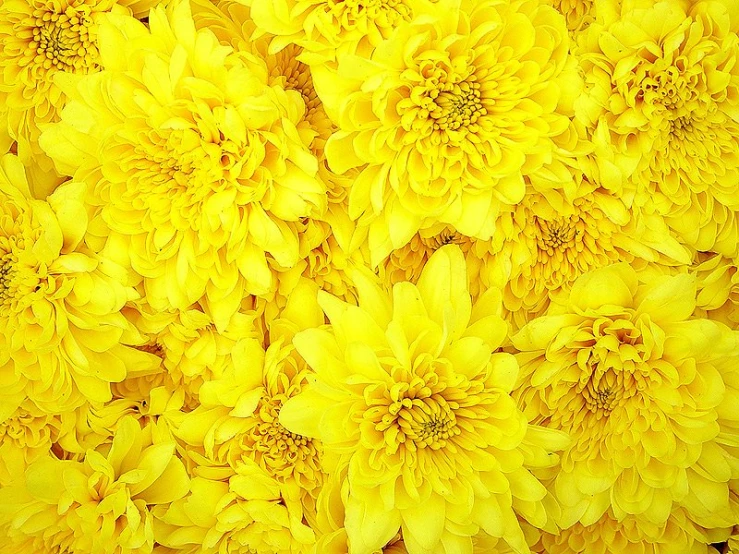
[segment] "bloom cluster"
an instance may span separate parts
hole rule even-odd
[[[0,16],[0,546],[10,554],[707,554],[739,551],[739,12],[735,0],[1,0]]]

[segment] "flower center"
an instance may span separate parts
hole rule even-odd
[[[548,221],[543,219],[537,218],[538,235],[537,240],[540,251],[544,252],[550,257],[554,256],[555,250],[569,247],[573,245],[576,238],[579,234],[577,227],[577,219],[573,217],[569,217]]]
[[[295,45],[289,45],[277,54],[278,59],[277,68],[278,73],[285,77],[285,89],[290,90],[294,90],[300,93],[306,106],[306,119],[310,120],[310,116],[322,105],[314,87],[309,67],[296,59],[300,52],[300,48]]]
[[[62,71],[79,72],[95,66],[98,54],[93,33],[93,24],[90,7],[84,4],[76,7],[69,6],[61,13],[55,12],[54,4],[50,3],[43,8],[37,8],[34,12],[33,36],[26,53],[27,59],[46,69],[53,67]]]
[[[314,475],[320,471],[317,464],[318,454],[317,449],[310,438],[290,432],[279,423],[279,411],[283,403],[288,398],[283,394],[277,394],[268,399],[263,400],[254,416],[258,421],[243,438],[242,445],[245,449],[254,451],[257,455],[257,459],[265,469],[275,476],[284,479],[295,475],[299,478],[305,474],[307,478],[306,483],[315,482]]]
[[[463,127],[468,127],[476,122],[482,116],[487,114],[487,110],[482,106],[479,83],[474,82],[474,76],[470,76],[468,81],[445,83],[439,89],[439,94],[433,98],[433,107],[429,116],[434,119],[434,130],[457,130]]]
[[[399,382],[394,384],[385,399],[391,401],[385,408],[368,412],[371,416],[380,415],[374,426],[377,431],[384,434],[386,449],[395,453],[401,444],[413,451],[427,447],[436,450],[443,448],[447,445],[448,440],[461,433],[454,411],[459,405],[455,402],[448,402],[441,393],[441,389],[436,382],[438,379],[434,373],[421,377],[413,377],[410,382]]]

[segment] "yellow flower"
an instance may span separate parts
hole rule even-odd
[[[274,342],[265,353],[255,339],[238,342],[233,348],[233,364],[224,374],[203,384],[200,389],[200,406],[180,419],[174,432],[187,446],[188,456],[193,462],[195,475],[216,479],[223,479],[242,471],[244,466],[256,465],[280,486],[284,498],[298,504],[305,502],[308,509],[312,504],[308,496],[317,496],[323,477],[320,462],[320,450],[315,440],[288,431],[277,421],[284,402],[299,391],[305,379],[305,369],[291,353],[292,347],[281,347],[280,341]]]
[[[188,496],[172,504],[161,518],[161,524],[157,529],[157,541],[162,545],[173,548],[180,554],[300,554],[315,541],[312,530],[301,522],[300,515],[282,502],[279,486],[276,481],[254,463],[242,468],[242,474],[232,476],[227,482],[195,477],[191,483],[191,491]]]
[[[267,67],[258,58],[222,45],[208,29],[196,30],[187,2],[179,2],[168,12],[158,7],[150,15],[150,30],[130,16],[107,17],[100,30],[107,38],[100,46],[104,71],[70,81],[65,89],[72,99],[62,113],[62,121],[46,130],[40,140],[61,171],[71,172],[90,183],[90,203],[98,208],[109,233],[107,247],[143,277],[147,300],[156,310],[183,309],[204,298],[218,329],[222,330],[247,294],[272,295],[277,286],[275,272],[288,270],[299,261],[298,238],[294,224],[302,217],[322,212],[326,203],[325,186],[316,179],[317,163],[296,127],[305,109],[300,96],[267,84]]]
[[[493,352],[506,337],[506,327],[499,315],[499,294],[492,290],[472,307],[463,254],[456,244],[440,248],[428,262],[417,285],[405,282],[394,285],[391,297],[375,283],[371,273],[354,272],[360,307],[349,305],[321,291],[318,298],[333,327],[308,329],[297,334],[292,342],[315,372],[301,392],[286,401],[280,413],[280,422],[291,432],[320,440],[332,474],[345,474],[346,531],[353,554],[368,554],[386,545],[400,529],[408,553],[442,552],[442,545],[457,552],[472,552],[472,536],[481,528],[493,536],[502,537],[522,553],[528,549],[516,517],[517,512],[538,526],[551,526],[548,492],[527,468],[552,463],[558,457],[551,452],[564,447],[563,436],[529,425],[509,395],[519,371],[512,355]]]
[[[0,487],[10,484],[12,480],[23,474],[30,463],[48,454],[51,450],[52,444],[57,440],[61,424],[58,417],[45,414],[27,401],[9,417],[0,423]]]
[[[696,275],[698,288],[697,305],[706,317],[720,321],[733,328],[739,327],[739,270],[737,259],[732,260],[715,253],[704,253],[698,252],[692,269]]]
[[[574,442],[564,453],[553,488],[562,506],[562,525],[566,527],[578,521],[587,526],[596,522],[610,507],[617,522],[631,515],[646,525],[663,526],[674,509],[683,505],[687,517],[706,527],[724,526],[734,518],[729,500],[729,482],[736,472],[737,458],[723,444],[736,428],[736,423],[727,418],[738,392],[728,374],[739,353],[736,335],[721,323],[692,317],[696,303],[695,279],[684,273],[663,276],[657,272],[636,272],[628,264],[617,264],[581,275],[568,296],[550,305],[547,314],[528,323],[511,341],[518,350],[523,374],[515,395],[532,421],[567,432]]]
[[[196,303],[187,309],[179,310],[157,311],[145,302],[137,302],[124,309],[123,313],[148,340],[140,349],[157,355],[162,359],[162,365],[169,377],[168,381],[172,386],[182,389],[188,397],[196,397],[202,383],[223,375],[233,363],[231,354],[237,342],[247,338],[260,338],[254,324],[257,313],[252,308],[252,299],[246,298],[242,303],[241,310],[233,314],[220,331],[216,330],[214,319],[206,308]]]
[[[324,221],[313,219],[307,219],[302,222],[300,230],[301,255],[307,264],[302,276],[317,283],[319,288],[347,301],[355,302],[356,295],[352,281],[348,274],[348,270],[356,264],[365,263],[357,251],[351,256],[340,246],[330,224]]]
[[[590,25],[594,21],[598,2],[594,0],[548,0],[548,3],[558,10],[566,19],[568,29],[575,37]],[[614,2],[621,0],[611,0]]]
[[[271,48],[271,36],[263,36],[256,40],[253,38],[256,29],[250,8],[236,0],[191,0],[194,20],[197,28],[206,28],[215,33],[223,44],[229,44],[237,51],[249,52],[263,59],[268,69],[268,81],[270,86],[276,86],[299,93],[305,106],[305,111],[297,127],[304,136],[304,142],[310,145],[315,155],[320,156],[325,142],[332,132],[333,126],[323,109],[322,104],[314,88],[309,67],[298,58],[303,50],[295,44],[281,45],[278,49]]]
[[[98,71],[101,65],[97,45],[100,16],[107,12],[126,13],[130,7],[139,14],[153,2],[146,0],[10,0],[0,3],[0,74],[4,75],[0,83],[0,122],[7,124],[11,137],[18,142],[18,153],[25,162],[31,159],[46,171],[51,169],[51,163],[39,155],[43,153],[38,145],[40,129],[44,124],[58,120],[59,110],[66,104],[67,97],[53,79],[58,72],[82,74]]]
[[[498,231],[492,240],[490,260],[481,268],[481,280],[487,286],[497,286],[503,290],[504,307],[510,312],[510,321],[516,329],[545,311],[551,298],[567,292],[574,281],[585,272],[621,261],[632,261],[639,257],[645,262],[656,261],[685,263],[690,260],[690,253],[672,237],[660,218],[637,217],[626,209],[622,201],[603,189],[589,185],[580,189],[577,196],[570,201],[558,197],[529,190],[521,203],[507,209],[499,217]]]
[[[365,54],[392,33],[393,29],[400,24],[411,19],[419,7],[430,3],[426,0],[277,0],[266,2],[247,0],[239,0],[251,6],[253,20],[260,32],[275,35],[274,50],[277,51],[292,43],[306,49],[310,63],[322,63],[335,60],[337,54],[354,53]]]
[[[543,533],[539,546],[533,551],[549,554],[600,554],[615,553],[668,554],[716,554],[716,550],[710,546],[710,542],[718,542],[722,537],[711,537],[717,533],[701,529],[692,524],[682,511],[677,510],[663,525],[648,525],[650,532],[644,532],[645,522],[632,516],[620,522],[611,515],[607,513],[594,523],[586,526],[578,524],[555,535]]]
[[[124,286],[125,274],[118,265],[87,250],[82,240],[87,226],[87,217],[82,201],[86,189],[81,183],[69,183],[59,187],[47,201],[32,200],[22,164],[17,157],[9,154],[0,159],[0,379],[4,401],[0,414],[0,422],[26,397],[42,410],[52,414],[75,408],[88,401],[106,401],[111,399],[110,383],[120,381],[132,372],[145,371],[154,366],[155,359],[128,346],[139,342],[143,339],[119,312],[125,303],[135,297],[135,291]]]
[[[563,77],[568,60],[568,37],[561,14],[537,1],[483,1],[463,9],[458,0],[439,2],[408,24],[401,25],[366,58],[349,55],[339,56],[337,71],[324,66],[312,66],[314,83],[326,110],[339,127],[326,144],[325,153],[331,169],[340,174],[355,167],[360,170],[348,198],[349,215],[370,226],[369,237],[373,266],[393,250],[404,246],[419,229],[438,220],[452,225],[463,235],[488,239],[493,233],[500,204],[519,202],[525,193],[522,172],[536,171],[553,153],[555,144],[550,137],[566,131],[570,120],[556,110],[563,99],[557,80]]]
[[[736,230],[736,211],[739,207],[739,158],[736,154],[739,130],[739,40],[726,5],[706,0],[687,4],[673,1],[646,2],[648,7],[632,9],[632,4],[624,3],[621,9],[605,11],[581,38],[578,53],[586,82],[586,93],[575,105],[578,118],[588,126],[602,171],[612,177],[608,184],[630,204],[645,205],[665,216],[682,241],[700,250],[712,250],[721,231],[714,222],[723,221]],[[721,245],[724,255],[736,255],[737,244],[735,239]],[[627,179],[622,186],[619,178]]]
[[[133,418],[126,418],[121,422],[109,449],[89,450],[81,462],[45,457],[33,463],[15,484],[0,489],[0,536],[4,536],[3,543],[13,553],[30,552],[48,554],[65,552],[110,554],[145,553],[151,552],[154,542],[152,509],[156,506],[164,506],[184,496],[189,488],[189,479],[181,462],[174,454],[175,442],[158,436],[151,426],[143,430]]]

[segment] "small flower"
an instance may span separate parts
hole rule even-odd
[[[160,544],[173,548],[180,554],[301,554],[315,541],[315,536],[309,527],[302,523],[299,514],[293,512],[290,505],[285,505],[280,496],[280,489],[278,483],[254,463],[241,467],[242,474],[233,476],[225,482],[196,477],[191,481],[191,491],[188,496],[172,504],[161,518],[161,525],[158,529],[157,539]]]
[[[49,454],[53,444],[58,438],[61,425],[59,417],[46,414],[42,412],[32,404],[26,402],[6,419],[0,423],[0,486],[6,486],[19,475],[23,474],[30,463]]]
[[[299,392],[305,379],[305,368],[300,368],[299,360],[289,354],[293,347],[281,348],[280,341],[275,342],[265,353],[255,339],[238,342],[232,349],[233,364],[224,374],[203,384],[200,390],[200,406],[182,417],[176,426],[175,435],[188,445],[188,456],[196,466],[195,474],[211,478],[226,478],[242,471],[242,467],[255,464],[280,485],[283,497],[299,505],[305,501],[309,509],[313,502],[306,497],[317,495],[323,478],[318,444],[310,438],[289,431],[279,423],[279,415],[284,401]]]
[[[589,185],[580,189],[577,196],[570,201],[529,190],[522,202],[505,210],[500,216],[499,231],[492,239],[489,261],[481,268],[481,280],[488,286],[496,286],[502,289],[505,308],[509,311],[512,324],[517,329],[534,317],[543,313],[553,297],[566,293],[579,276],[591,270],[621,261],[631,261],[640,258],[646,261],[687,262],[691,255],[669,233],[660,218],[640,218],[629,212],[623,202],[603,189]]]
[[[321,63],[334,60],[338,53],[364,53],[370,51],[398,25],[411,19],[416,11],[416,6],[426,4],[424,0],[278,0],[269,2],[252,2],[252,17],[259,31],[276,36],[275,43],[276,50],[282,49],[285,45],[294,44],[306,49],[312,62]]]
[[[354,273],[360,306],[351,306],[321,291],[318,298],[333,327],[308,329],[295,335],[294,345],[316,373],[309,376],[308,385],[283,405],[279,421],[291,432],[321,440],[325,459],[331,460],[332,473],[344,476],[346,517],[344,526],[353,552],[367,554],[385,546],[401,528],[404,544],[410,554],[433,551],[450,542],[461,552],[472,552],[472,537],[480,528],[526,552],[526,543],[515,513],[544,527],[552,524],[545,510],[547,491],[526,467],[530,462],[545,465],[557,458],[551,451],[562,447],[562,436],[529,426],[509,395],[518,372],[513,356],[494,352],[506,336],[506,326],[498,314],[497,291],[491,291],[473,307],[468,292],[464,257],[458,246],[448,245],[438,250],[428,262],[416,286],[405,281],[394,286],[391,298],[366,273]]]
[[[189,479],[181,462],[174,454],[175,442],[155,437],[157,433],[150,428],[142,430],[133,418],[124,418],[108,450],[89,450],[81,462],[45,457],[31,464],[17,482],[0,489],[0,531],[10,548],[26,547],[28,552],[52,553],[77,552],[109,554],[142,553],[151,552],[154,544],[152,508],[165,505],[184,496],[189,488]]]
[[[563,508],[561,523],[565,528],[578,521],[588,527],[610,509],[617,522],[632,516],[646,525],[663,526],[676,508],[683,506],[687,518],[705,527],[723,527],[733,519],[729,498],[729,482],[734,476],[735,453],[726,447],[722,433],[732,433],[736,425],[728,405],[737,395],[735,379],[726,368],[733,367],[736,357],[736,337],[724,324],[693,317],[696,295],[695,280],[687,274],[665,275],[645,271],[638,273],[627,264],[620,263],[586,273],[575,282],[569,295],[551,304],[545,315],[530,322],[512,338],[523,367],[516,396],[533,422],[567,432],[574,442],[564,453],[553,488]]]
[[[125,272],[116,264],[88,250],[82,242],[87,226],[87,218],[83,202],[85,186],[77,182],[60,186],[46,201],[32,200],[21,161],[13,155],[6,155],[0,161],[0,372],[3,376],[3,394],[11,413],[26,397],[41,410],[53,414],[76,408],[88,401],[106,401],[111,399],[110,383],[121,381],[130,373],[150,370],[155,364],[153,357],[132,348],[143,339],[119,312],[126,302],[135,298],[135,291],[124,286]]]

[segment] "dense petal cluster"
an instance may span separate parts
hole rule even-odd
[[[11,554],[723,554],[739,549],[739,5],[736,0],[0,0],[0,549]]]
[[[495,295],[488,295],[472,306],[466,283],[466,268],[461,250],[453,244],[439,249],[428,262],[416,286],[408,282],[396,283],[389,297],[366,275],[355,276],[360,306],[352,306],[322,292],[318,300],[331,322],[331,329],[310,329],[296,335],[294,344],[316,373],[305,389],[285,403],[279,419],[289,430],[321,440],[326,456],[336,457],[334,471],[347,471],[346,530],[353,551],[370,553],[386,545],[401,528],[405,546],[411,554],[453,547],[462,552],[472,552],[471,536],[481,529],[493,536],[502,537],[519,550],[527,547],[515,513],[544,526],[549,525],[544,507],[548,492],[527,468],[546,463],[553,451],[564,445],[562,436],[529,426],[509,395],[519,370],[511,354],[493,353],[506,335],[505,324],[497,313]],[[425,513],[434,514],[433,520],[425,520]]]
[[[149,370],[157,360],[133,348],[142,338],[120,312],[126,302],[135,298],[135,291],[124,284],[125,275],[119,266],[87,249],[82,241],[86,230],[87,218],[83,204],[84,186],[78,183],[65,184],[44,202],[31,197],[23,166],[17,157],[9,154],[0,159],[0,370],[2,377],[3,418],[9,415],[27,399],[42,411],[52,414],[78,407],[88,400],[103,402],[111,399],[110,383],[121,381],[131,372]]]
[[[563,509],[562,521],[566,527],[577,521],[590,526],[610,509],[617,521],[633,515],[646,525],[665,525],[676,505],[684,506],[686,517],[701,525],[716,527],[730,525],[733,517],[729,496],[729,481],[735,477],[736,465],[728,463],[722,441],[721,401],[737,394],[723,367],[736,359],[737,336],[719,322],[692,317],[696,293],[694,281],[689,275],[653,276],[647,281],[626,264],[617,264],[588,273],[577,280],[565,302],[551,305],[546,315],[533,320],[512,338],[522,362],[522,378],[516,394],[534,420],[548,427],[568,432],[574,442],[564,453],[553,487]]]
[[[365,60],[355,55],[339,56],[336,70],[313,65],[313,79],[328,113],[340,127],[325,144],[329,167],[339,174],[356,167],[360,170],[349,195],[349,215],[369,224],[369,241],[374,265],[396,248],[403,247],[424,224],[436,220],[450,224],[463,234],[488,238],[493,234],[495,217],[502,202],[519,202],[524,192],[522,172],[533,171],[555,150],[550,137],[566,130],[570,120],[557,109],[562,95],[556,80],[566,74],[568,38],[563,22],[554,10],[537,2],[478,2],[467,11],[452,0],[433,6],[407,24],[398,26]]]
[[[295,127],[306,108],[301,99],[267,83],[267,68],[260,59],[235,53],[207,30],[196,30],[187,3],[179,3],[169,21],[161,8],[151,12],[149,29],[129,16],[109,17],[103,27],[106,40],[102,41],[103,71],[77,81],[72,100],[62,114],[62,122],[45,133],[41,140],[59,167],[91,182],[89,202],[97,208],[110,248],[125,251],[126,262],[143,278],[148,302],[157,309],[184,309],[204,298],[221,330],[247,294],[271,295],[277,286],[273,272],[293,267],[299,260],[297,232],[293,223],[325,205],[325,186],[316,178],[317,162]],[[123,54],[132,43],[136,45],[133,55]]]
[[[736,152],[739,133],[739,67],[736,62],[739,51],[739,39],[729,6],[721,2],[691,2],[661,1],[634,8],[633,3],[623,2],[621,9],[605,11],[580,39],[581,66],[586,78],[586,93],[576,105],[577,117],[588,124],[602,167],[613,187],[622,177],[625,198],[633,199],[639,205],[646,205],[662,214],[686,243],[701,250],[711,250],[717,247],[728,255],[736,254],[736,234],[722,245],[718,239],[717,223],[733,226],[738,203],[739,163]]]

